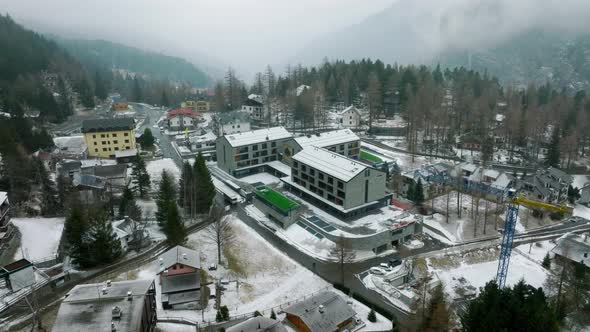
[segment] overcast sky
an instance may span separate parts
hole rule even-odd
[[[325,34],[359,22],[371,14],[379,11],[397,0],[158,0],[0,0],[0,10],[8,13],[17,20],[30,27],[70,36],[97,39],[106,39],[138,47],[190,58],[192,54],[198,53],[219,59],[220,64],[230,65],[251,73],[263,69],[264,65],[284,63],[308,42]]]

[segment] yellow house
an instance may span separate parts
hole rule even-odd
[[[96,119],[84,120],[82,124],[82,132],[88,148],[88,155],[91,157],[110,158],[114,158],[116,152],[119,151],[134,149],[136,144],[135,137],[135,122],[133,118],[111,118],[109,119]]]

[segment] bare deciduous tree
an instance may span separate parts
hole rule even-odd
[[[346,238],[341,234],[335,242],[335,246],[330,250],[330,256],[336,260],[339,265],[341,277],[341,284],[344,284],[344,270],[345,264],[352,263],[356,257],[356,253],[352,248],[352,244],[350,239]]]
[[[231,227],[230,221],[223,208],[223,207],[216,205],[211,208],[210,215],[211,224],[206,228],[205,235],[208,239],[212,241],[217,245],[218,259],[218,264],[221,264],[221,252],[224,247],[231,244],[235,240],[235,236]]]

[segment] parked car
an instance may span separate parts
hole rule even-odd
[[[375,267],[371,267],[373,268],[369,268],[371,269],[369,270],[371,274],[378,275],[383,275],[385,274],[383,270],[381,268]]]
[[[399,259],[390,259],[389,262],[389,267],[394,267],[402,264],[402,261]]]
[[[378,266],[382,269],[387,272],[388,272],[392,269],[390,269],[391,266],[386,263],[382,263]]]
[[[208,269],[211,271],[213,270],[217,270],[217,265],[215,264],[211,264]]]

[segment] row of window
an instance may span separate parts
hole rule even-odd
[[[111,143],[114,144],[118,144],[118,140],[114,140],[112,141],[102,141],[101,144],[104,145],[110,145]],[[129,142],[130,144],[130,140],[128,139],[127,138],[124,142],[128,144]],[[98,142],[97,143],[95,140],[94,145],[97,145]]]
[[[109,147],[110,148],[102,148],[102,150],[103,152],[114,151],[119,151],[119,147],[114,147],[114,150],[113,150]],[[130,146],[126,146],[125,149],[128,150],[132,148]],[[97,148],[95,148],[95,152],[99,152],[99,149]]]
[[[109,134],[100,134],[101,139],[102,138],[106,138],[104,137],[108,138],[109,136]],[[118,137],[117,134],[118,133],[112,133],[110,137]],[[122,135],[125,136],[129,136],[129,134],[130,133],[126,132]],[[95,134],[92,135],[93,138],[97,138],[97,135]]]
[[[319,183],[318,187],[314,186],[312,182],[307,182],[306,179],[313,181],[313,178],[309,178],[304,174],[302,174],[301,178],[294,176],[292,178],[294,183],[295,183],[310,190],[312,192],[320,196],[325,198],[331,202],[335,203],[339,205],[343,205],[343,201],[346,197],[345,191],[337,190],[336,197],[332,193],[333,190],[332,187],[325,187],[324,183]],[[326,193],[323,189],[324,186],[327,191]]]
[[[299,172],[298,167],[301,172],[301,177],[306,179],[309,178],[313,182],[317,174],[318,185],[322,187],[322,184],[328,188],[332,188],[332,184],[333,186],[335,181],[338,189],[344,189],[344,184],[342,181],[336,180],[333,177],[315,169],[304,164],[300,165],[298,161],[293,161],[292,175],[298,176]],[[330,189],[329,191],[331,192],[334,191]]]

